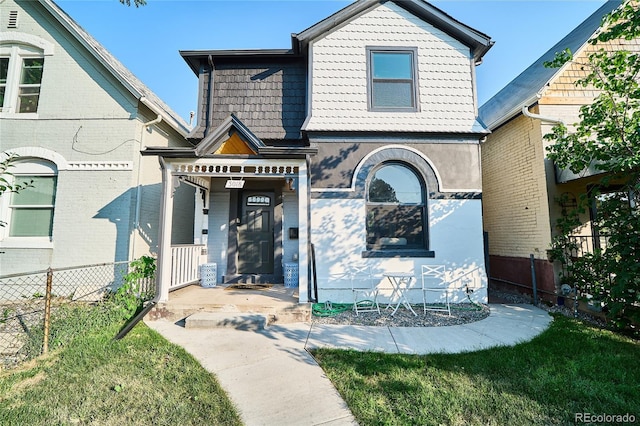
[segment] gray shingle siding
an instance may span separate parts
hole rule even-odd
[[[300,129],[306,114],[306,68],[303,62],[283,63],[270,62],[255,64],[214,64],[213,90],[210,128],[215,128],[232,113],[250,128],[255,135],[262,139],[296,139],[300,137]]]

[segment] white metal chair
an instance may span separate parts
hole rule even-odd
[[[422,265],[421,275],[422,281],[422,287],[424,307],[424,311],[425,315],[429,311],[437,311],[446,312],[451,315],[450,301],[449,296],[450,291],[448,284],[445,280],[445,275],[446,271],[444,265]],[[428,302],[428,294],[438,295],[441,297],[435,302]],[[443,295],[444,297],[444,304],[440,301]]]
[[[378,302],[378,295],[379,291],[377,286],[373,285],[373,275],[369,266],[352,266],[348,273],[350,279],[353,296],[353,309],[357,315],[362,312],[375,312],[380,313],[380,310]]]

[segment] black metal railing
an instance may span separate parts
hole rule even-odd
[[[588,253],[592,254],[596,252],[596,250],[605,250],[607,246],[609,237],[608,235],[601,235],[597,236],[589,235],[573,235],[568,237],[571,245],[569,253],[572,258],[579,258]]]

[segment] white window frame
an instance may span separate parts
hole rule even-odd
[[[13,209],[11,203],[13,198],[11,193],[5,193],[0,199],[0,220],[4,221],[4,226],[0,227],[0,248],[53,248],[53,235],[45,236],[21,237],[16,237],[10,236],[10,229]],[[20,158],[9,171],[12,173],[7,180],[12,184],[22,182],[21,176],[58,176],[58,169],[55,163],[44,159],[36,158]],[[55,218],[55,200],[58,190],[57,183],[54,194],[54,204],[50,206],[45,206],[39,205],[39,207],[52,209]]]
[[[46,57],[53,54],[53,45],[49,42],[28,34],[5,32],[0,32],[0,39],[2,42],[0,45],[0,57],[9,58],[8,72],[4,98],[4,105],[0,105],[0,118],[38,119],[38,112],[26,113],[21,113],[17,112],[17,108],[23,60],[33,58],[44,58],[46,63]],[[40,84],[40,92],[39,96],[41,97],[44,78],[44,68],[43,75]],[[40,97],[38,107],[38,111],[40,108]]]

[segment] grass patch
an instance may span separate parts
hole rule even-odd
[[[194,358],[181,348],[169,342],[140,322],[123,340],[114,341],[113,337],[122,325],[121,321],[96,322],[92,323],[92,331],[71,337],[63,333],[58,337],[67,344],[46,356],[35,359],[14,370],[0,371],[0,425],[59,425],[82,424],[119,425],[240,425],[241,421],[236,410],[213,376],[202,367]],[[94,321],[93,317],[85,318],[83,312],[79,317]],[[70,319],[75,316],[65,316],[59,318]]]
[[[315,357],[347,403],[360,425],[449,425],[466,424],[489,425],[530,425],[575,424],[575,413],[608,414],[631,414],[640,420],[640,343],[611,332],[594,328],[563,316],[556,316],[550,328],[532,341],[518,345],[462,354],[410,355],[396,355],[323,349],[314,352]]]

